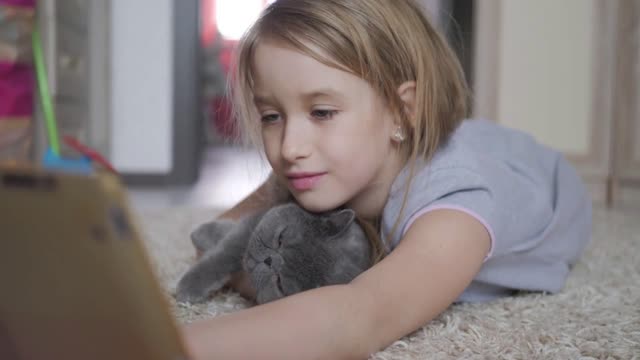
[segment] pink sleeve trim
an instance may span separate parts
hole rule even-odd
[[[450,205],[444,204],[442,205],[428,206],[418,211],[413,215],[409,219],[402,231],[402,235],[403,237],[415,220],[421,216],[431,211],[444,209],[460,211],[467,214],[471,216],[477,220],[485,227],[488,232],[490,236],[490,248],[484,260],[485,262],[490,258],[493,253],[495,238],[494,233],[492,228],[483,217],[473,211],[458,205]]]

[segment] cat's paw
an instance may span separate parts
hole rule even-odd
[[[226,284],[230,276],[226,276],[221,279],[212,281],[197,273],[189,272],[178,282],[174,296],[177,302],[192,303],[192,304],[201,303],[208,301],[211,295],[222,288]]]

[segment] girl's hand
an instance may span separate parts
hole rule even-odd
[[[207,349],[202,346],[208,342],[201,337],[205,336],[206,332],[199,330],[197,324],[187,324],[180,329],[183,341],[187,355],[187,359],[192,360],[205,360],[206,358]]]

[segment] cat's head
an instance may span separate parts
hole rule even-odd
[[[370,265],[370,248],[367,237],[355,220],[355,213],[348,209],[318,214],[307,212],[296,204],[291,203],[275,207],[266,213],[256,227],[248,244],[243,261],[244,268],[248,271],[257,290],[259,304],[298,292],[330,284],[347,283]]]

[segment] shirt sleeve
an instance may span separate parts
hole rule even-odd
[[[457,210],[467,214],[479,221],[486,229],[490,237],[491,245],[485,261],[493,254],[496,243],[496,232],[500,227],[499,218],[496,213],[495,203],[489,185],[481,175],[471,169],[459,167],[453,167],[435,170],[427,174],[419,174],[415,177],[410,189],[408,197],[399,222],[398,232],[394,237],[394,248],[416,219],[428,212],[443,209]]]

